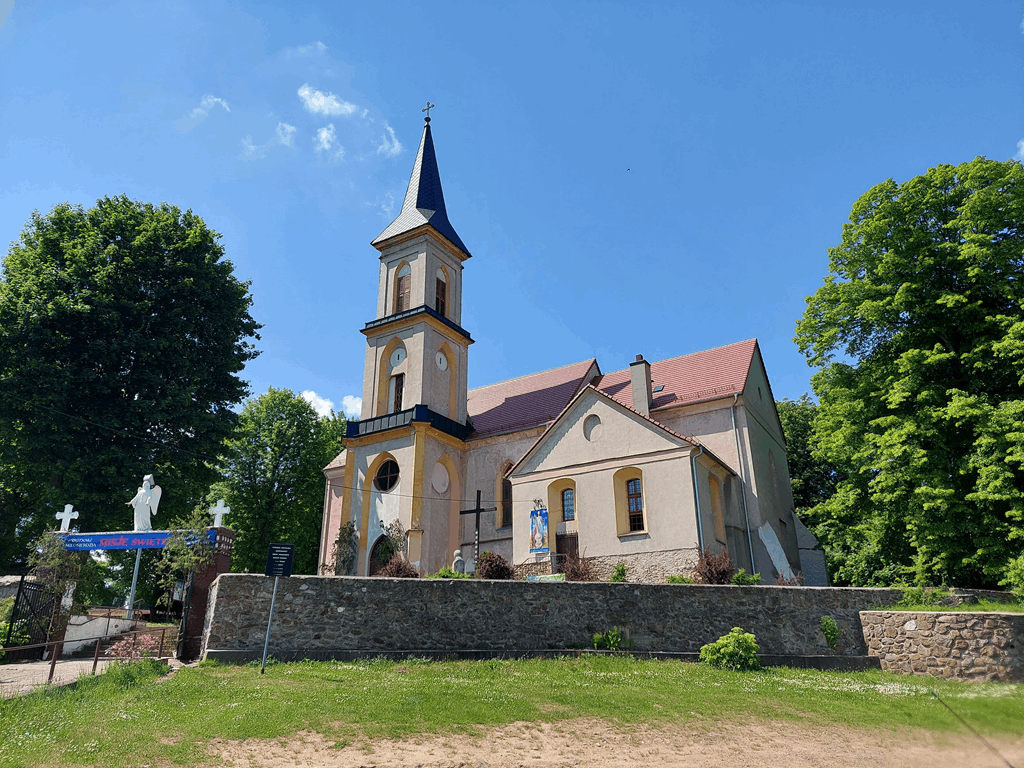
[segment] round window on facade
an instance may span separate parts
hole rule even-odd
[[[384,492],[391,490],[397,484],[399,477],[399,468],[396,462],[391,459],[387,459],[379,468],[374,478],[374,485],[377,490]]]

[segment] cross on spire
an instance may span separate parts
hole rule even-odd
[[[79,518],[79,512],[73,510],[73,504],[67,504],[62,512],[57,513],[55,516],[58,520],[61,520],[61,531],[64,532],[69,531],[70,521]]]
[[[215,507],[211,508],[210,512],[214,517],[213,527],[219,528],[223,526],[223,517],[230,513],[231,509],[225,503],[224,499],[219,499]]]
[[[425,122],[428,123],[430,122],[429,110],[435,107],[436,105],[431,104],[428,99],[426,103],[426,107],[423,109],[421,111],[426,113]]]

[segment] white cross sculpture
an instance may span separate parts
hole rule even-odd
[[[73,511],[73,504],[67,504],[62,512],[57,513],[55,517],[61,521],[61,531],[65,532],[69,531],[70,522],[74,519],[78,519],[79,515],[79,511]]]
[[[215,507],[211,508],[210,512],[214,515],[214,521],[213,526],[218,528],[223,526],[223,517],[230,513],[230,507],[225,505],[225,501],[223,499],[219,499]]]

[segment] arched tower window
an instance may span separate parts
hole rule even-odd
[[[390,377],[388,389],[388,413],[395,413],[402,410],[403,405],[404,383],[405,373],[400,373]]]
[[[436,278],[435,301],[435,311],[442,316],[446,317],[447,295],[447,278],[443,269],[438,268]]]
[[[410,309],[411,305],[411,267],[407,264],[405,264],[399,269],[397,277],[395,291],[394,311],[397,313]]]

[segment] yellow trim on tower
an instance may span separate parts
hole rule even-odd
[[[421,529],[422,511],[422,502],[425,491],[424,480],[425,444],[429,425],[424,422],[413,422],[415,431],[414,440],[414,462],[413,493],[410,529]]]

